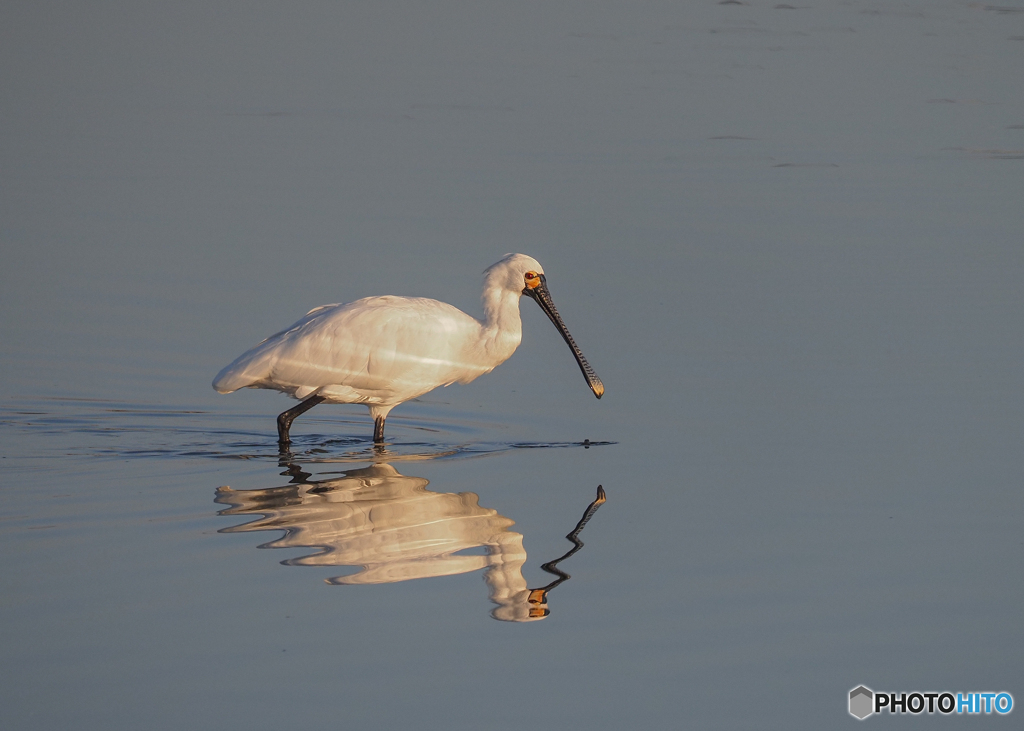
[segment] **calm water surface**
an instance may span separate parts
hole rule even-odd
[[[1021,702],[1024,578],[1024,375],[1024,206],[1024,4],[854,2],[441,5],[28,3],[6,10],[0,29],[0,495],[0,727],[18,729],[347,727],[449,729],[576,728],[824,728],[856,722],[845,709],[849,689],[1009,691]],[[268,391],[215,395],[210,379],[239,353],[317,305],[388,293],[437,297],[476,314],[481,271],[509,250],[537,256],[567,324],[608,389],[595,401],[558,334],[532,302],[523,301],[524,342],[512,360],[472,384],[438,390],[391,413],[386,451],[373,450],[369,417],[357,407],[322,406],[295,422],[293,451],[278,453],[273,418],[292,402]],[[977,726],[1013,726],[1018,710],[971,719]],[[911,720],[882,716],[867,723],[898,726]]]

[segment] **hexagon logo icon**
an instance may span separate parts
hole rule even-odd
[[[851,690],[849,694],[849,713],[858,719],[863,720],[873,713],[873,691],[862,685]]]

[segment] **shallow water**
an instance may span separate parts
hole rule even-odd
[[[36,3],[8,11],[0,30],[0,308],[0,523],[1,727],[18,729],[333,726],[376,728],[828,727],[847,722],[847,691],[861,683],[877,690],[1008,691],[1020,700],[1024,539],[1022,210],[1024,8],[1009,2],[826,3],[439,5],[249,4],[61,6]],[[273,418],[293,402],[266,391],[217,396],[209,380],[239,353],[317,305],[388,293],[436,297],[476,314],[481,270],[514,249],[538,257],[566,323],[608,389],[595,400],[560,337],[532,303],[523,301],[524,341],[514,358],[472,384],[437,390],[392,412],[384,451],[373,448],[369,417],[357,407],[319,406],[295,422],[291,452],[278,451]],[[568,539],[602,485],[607,497],[579,533],[582,549]],[[1013,724],[1013,717],[978,716],[974,724]]]

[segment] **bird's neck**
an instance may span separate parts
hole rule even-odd
[[[520,294],[503,289],[494,288],[485,290],[482,297],[484,312],[484,318],[482,323],[484,347],[499,363],[509,358],[521,342],[522,328],[519,306]]]

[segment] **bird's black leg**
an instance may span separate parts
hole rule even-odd
[[[279,440],[279,445],[285,445],[291,442],[289,434],[290,427],[295,418],[326,400],[324,396],[314,395],[302,401],[294,407],[282,413],[277,417],[277,421]]]
[[[382,416],[378,416],[374,421],[374,433],[373,440],[375,444],[382,444],[384,441],[384,428],[386,417]]]

